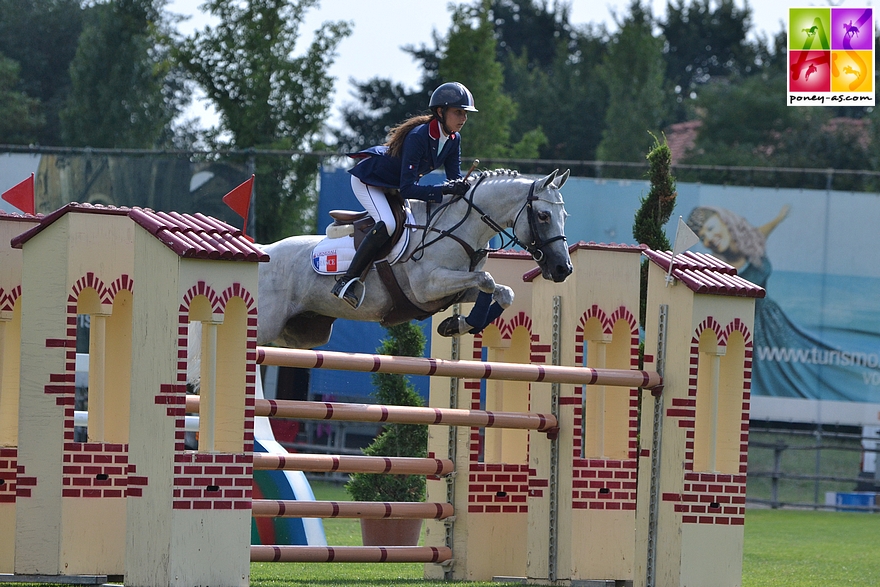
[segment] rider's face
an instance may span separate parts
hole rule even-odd
[[[459,132],[467,120],[467,112],[461,108],[451,107],[447,109],[445,116],[445,123],[448,130],[452,132]]]

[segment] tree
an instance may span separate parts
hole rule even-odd
[[[424,499],[426,483],[424,475],[395,475],[358,473],[352,475],[345,488],[355,501],[397,501],[418,502]],[[364,451],[368,456],[427,457],[428,426],[414,424],[388,424]],[[420,406],[424,405],[421,397],[405,375],[385,373],[375,373],[372,377],[376,387],[374,395],[377,403],[383,405]],[[387,328],[388,337],[383,340],[376,352],[386,355],[422,357],[426,341],[420,326],[407,322]]]
[[[39,130],[45,122],[39,110],[39,101],[18,90],[20,84],[18,63],[5,57],[0,53],[0,144],[27,144],[35,141]]]
[[[490,18],[489,0],[483,0],[478,6],[459,5],[452,8],[452,25],[446,41],[446,49],[438,67],[441,79],[449,81],[459,81],[469,88],[473,94],[479,112],[471,117],[466,128],[466,139],[463,143],[463,156],[483,158],[504,157],[534,158],[538,157],[538,148],[547,140],[540,128],[528,130],[515,144],[511,144],[511,124],[517,115],[517,108],[512,99],[503,92],[503,68],[496,58],[494,30]]]
[[[538,4],[533,0],[492,0],[490,7],[497,44],[497,54],[499,63],[505,63],[509,57],[528,56],[529,68],[549,70],[557,59],[559,42],[569,43],[575,36],[572,27],[569,23],[570,5],[556,0],[549,7],[546,0]]]
[[[555,59],[547,67],[538,67],[527,54],[509,55],[505,62],[505,89],[518,105],[520,114],[511,122],[512,136],[521,136],[533,128],[541,128],[547,138],[547,143],[541,147],[540,158],[586,160],[594,159],[602,134],[604,114],[607,107],[607,90],[602,83],[596,83],[599,76],[598,69],[605,51],[605,34],[603,29],[586,29],[574,34],[574,39],[547,39],[547,43],[556,47]]]
[[[69,66],[75,54],[82,26],[83,13],[80,0],[0,0],[0,53],[19,65],[19,82],[16,89],[36,101],[37,128],[27,141],[45,145],[62,145],[59,113],[65,102],[70,86]]]
[[[70,66],[71,91],[61,115],[62,133],[66,145],[114,148],[155,148],[167,145],[172,134],[171,123],[182,110],[189,96],[175,74],[168,57],[168,46],[162,44],[162,8],[167,0],[113,0],[105,4],[96,4],[88,10],[76,54]]]
[[[548,139],[540,150],[540,158],[594,159],[604,123],[603,116],[607,106],[607,91],[597,80],[597,68],[601,62],[609,36],[604,28],[592,26],[577,28],[570,23],[570,3],[558,0],[552,2],[529,0],[492,0],[491,17],[497,41],[498,59],[504,69],[504,90],[518,106],[518,115],[511,123],[511,132],[514,142],[532,129],[540,128]]]
[[[652,35],[653,19],[650,9],[642,5],[640,0],[632,0],[628,13],[619,24],[619,30],[612,38],[600,70],[602,80],[608,89],[608,107],[605,114],[605,127],[601,141],[597,149],[597,158],[603,161],[641,161],[649,143],[651,133],[658,134],[663,124],[667,109],[664,88],[664,75],[665,65],[662,59],[663,40]]]
[[[633,227],[633,236],[638,243],[646,245],[653,250],[660,251],[670,250],[670,244],[663,227],[668,221],[675,207],[677,195],[675,180],[671,173],[671,152],[664,135],[662,144],[654,135],[654,146],[648,154],[650,191],[641,201],[641,205],[635,216]],[[644,260],[641,265],[640,314],[640,323],[643,327],[645,323],[648,271],[648,261]]]
[[[374,78],[364,82],[355,83],[355,94],[357,98],[353,104],[342,107],[342,115],[346,128],[336,131],[337,148],[349,152],[384,143],[391,128],[403,120],[427,110],[428,101],[430,94],[423,91],[408,92],[404,86],[387,79]]]
[[[423,44],[419,47],[406,46],[401,49],[412,56],[414,60],[420,63],[422,71],[418,87],[413,90],[407,90],[404,86],[389,79],[374,78],[365,82],[355,84],[355,102],[342,107],[342,114],[345,126],[334,131],[337,141],[337,148],[349,152],[384,143],[391,128],[402,121],[412,116],[428,112],[428,105],[431,94],[441,83],[438,72],[441,40],[435,32],[433,36],[434,47]]]
[[[746,38],[751,26],[751,9],[747,4],[741,9],[737,8],[733,0],[718,0],[714,3],[709,0],[694,0],[688,5],[683,0],[667,3],[666,21],[659,23],[666,42],[663,52],[666,60],[666,73],[675,95],[679,121],[687,115],[686,105],[696,98],[698,89],[717,77],[746,76],[759,72],[759,67],[757,62],[760,46],[749,43]]]
[[[322,146],[319,134],[330,110],[333,81],[328,74],[339,42],[351,32],[347,22],[324,23],[303,55],[294,57],[300,28],[306,12],[318,4],[317,0],[249,0],[234,3],[223,0],[208,0],[203,6],[221,22],[215,27],[208,27],[188,38],[176,52],[179,62],[205,92],[220,114],[220,131],[228,133],[228,140],[216,139],[215,144],[241,148],[265,148],[309,151]],[[283,157],[270,160],[262,158],[256,170],[256,233],[261,240],[274,240],[286,235],[312,231],[317,166],[315,159]]]

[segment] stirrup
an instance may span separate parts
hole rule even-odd
[[[473,327],[467,322],[464,316],[457,314],[455,314],[443,320],[437,327],[437,332],[440,336],[447,337],[456,337],[470,332]]]
[[[335,284],[331,292],[335,296],[347,302],[351,307],[355,309],[359,308],[362,303],[365,296],[365,287],[359,278],[350,278],[342,277]]]

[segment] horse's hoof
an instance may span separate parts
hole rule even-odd
[[[507,286],[501,285],[497,285],[494,293],[493,294],[493,300],[499,304],[502,308],[507,309],[512,305],[515,297],[515,292]]]
[[[447,337],[459,336],[470,331],[472,327],[466,321],[464,316],[456,314],[443,320],[437,327],[437,331],[440,336]]]

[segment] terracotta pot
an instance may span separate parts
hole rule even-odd
[[[361,519],[362,540],[364,546],[417,546],[420,537],[423,520],[419,519]]]

